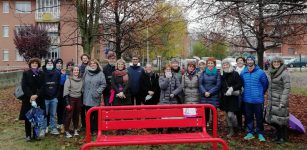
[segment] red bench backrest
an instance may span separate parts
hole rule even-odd
[[[142,106],[118,106],[100,107],[98,113],[98,130],[102,131],[103,130],[133,129],[150,128],[158,128],[181,127],[205,127],[205,113],[204,111],[205,105],[164,105],[148,106],[144,105]],[[193,113],[193,110],[195,110],[196,114]],[[191,109],[185,109],[189,107]]]

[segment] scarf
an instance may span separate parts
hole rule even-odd
[[[212,70],[208,69],[208,67],[205,68],[205,73],[210,76],[216,75],[217,74],[217,70],[215,66]]]
[[[101,70],[99,66],[98,65],[96,70],[93,70],[90,66],[88,69],[89,72],[95,74],[99,73]]]
[[[34,75],[38,75],[39,73],[39,69],[37,67],[36,69],[32,68],[31,69]]]
[[[188,77],[191,81],[196,72],[196,70],[195,68],[192,72],[188,72]]]
[[[282,65],[278,68],[273,68],[273,66],[270,70],[271,78],[275,78],[279,76],[283,71],[287,69],[286,66],[287,65],[282,64],[284,65]]]
[[[124,83],[127,83],[128,81],[128,73],[124,70],[117,70],[113,72],[114,76],[124,77],[123,78]]]
[[[145,74],[150,77],[152,77],[154,73],[152,72],[148,73],[146,72]]]

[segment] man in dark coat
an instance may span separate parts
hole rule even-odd
[[[129,81],[130,85],[131,99],[135,105],[142,105],[140,104],[145,102],[144,101],[140,93],[140,80],[141,76],[144,72],[143,68],[140,65],[139,61],[139,57],[135,55],[132,58],[132,63],[128,69]]]
[[[105,105],[110,105],[109,102],[111,86],[111,82],[112,74],[115,70],[116,58],[116,53],[112,52],[114,51],[109,51],[107,56],[108,60],[108,64],[107,65],[103,67],[103,72],[105,76],[106,80],[107,86],[103,92],[104,99],[105,103]]]

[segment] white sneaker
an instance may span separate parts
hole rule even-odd
[[[72,136],[69,132],[65,131],[65,137],[67,138],[71,138]]]
[[[44,137],[45,135],[45,130],[41,130],[39,134],[39,137]],[[47,129],[46,128],[46,130],[47,130]]]
[[[55,128],[51,130],[50,134],[56,135],[60,134],[59,131]]]
[[[49,131],[49,127],[47,127],[45,131],[45,133],[46,135]]]
[[[74,136],[79,136],[79,135],[77,130],[74,130]]]

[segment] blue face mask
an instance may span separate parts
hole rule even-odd
[[[46,69],[48,70],[52,70],[53,69],[53,65],[46,65]]]

